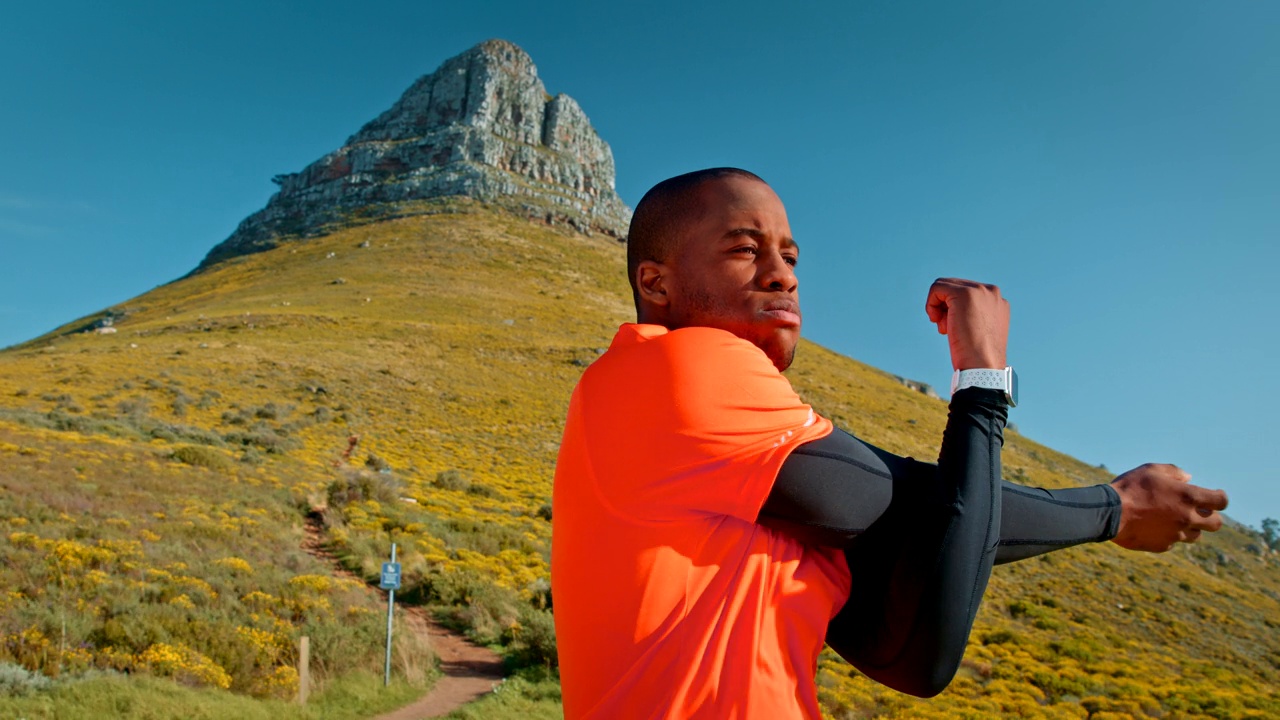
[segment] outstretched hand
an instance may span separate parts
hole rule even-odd
[[[1009,322],[1009,303],[1003,299],[997,286],[956,278],[939,278],[930,287],[925,309],[930,320],[937,324],[939,333],[947,335],[954,369],[961,370],[984,368],[1001,369],[1007,366],[1006,356]]]
[[[1195,542],[1203,531],[1214,532],[1222,526],[1222,519],[1218,512],[1228,507],[1226,492],[1189,484],[1190,474],[1171,464],[1144,464],[1117,477],[1111,484],[1121,497],[1121,519],[1119,531],[1113,542],[1128,549],[1156,552],[1168,551],[1176,542]]]

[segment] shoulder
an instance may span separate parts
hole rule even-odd
[[[669,416],[700,415],[727,406],[740,406],[744,399],[752,399],[751,405],[760,407],[793,406],[800,403],[789,382],[773,365],[764,352],[753,344],[725,330],[705,327],[692,327],[669,331],[648,326],[624,326],[612,346],[584,374],[578,388],[593,405],[605,404],[620,412]]]
[[[612,347],[607,355],[614,355],[619,360],[633,359],[652,369],[664,368],[670,371],[685,372],[710,369],[722,372],[739,369],[756,371],[761,370],[780,376],[763,351],[751,343],[723,329],[707,327],[690,327],[650,334],[640,341],[621,347]]]

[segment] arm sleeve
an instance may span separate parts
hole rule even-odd
[[[935,696],[949,684],[959,666],[993,564],[1001,518],[1000,493],[1000,458],[1007,407],[1002,393],[973,387],[954,394],[933,483],[922,482],[921,464],[911,464],[903,478],[893,477],[888,507],[868,528],[843,548],[854,586],[847,600],[829,623],[826,641],[834,650],[869,677],[899,691],[922,697]]]
[[[917,484],[919,490],[938,484],[937,465],[900,457],[871,445],[838,428],[828,436],[797,447],[783,465],[758,518],[759,524],[778,529],[809,544],[844,548],[865,531],[888,509],[896,479]],[[1003,481],[1000,494],[1001,518],[995,564],[1008,563],[1079,544],[1111,540],[1119,529],[1120,498],[1109,485],[1056,489],[1033,488]]]
[[[1113,537],[1119,518],[1118,496],[1107,486],[1058,491],[1031,489],[1000,481],[1000,453],[1007,410],[1000,392],[967,388],[954,396],[937,466],[895,456],[841,432],[799,446],[785,462],[757,521],[811,543],[843,548],[856,587],[828,627],[827,644],[869,677],[900,691],[928,698],[946,688],[958,667],[993,563],[1018,559],[1072,544]]]

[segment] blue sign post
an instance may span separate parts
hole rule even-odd
[[[393,542],[391,550],[391,561],[382,564],[381,568],[380,587],[389,591],[385,663],[384,686],[389,686],[391,667],[391,656],[393,625],[394,592],[401,586],[401,566],[396,561],[396,544]]]
[[[401,582],[401,568],[400,563],[394,562],[382,563],[381,570],[380,588],[393,591],[400,588]]]

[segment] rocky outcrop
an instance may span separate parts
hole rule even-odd
[[[923,394],[931,398],[939,399],[940,397],[936,391],[929,384],[903,377],[894,375],[894,379],[901,384],[910,389]]]
[[[549,96],[529,55],[509,41],[489,40],[443,63],[438,70],[417,80],[392,107],[358,131],[342,146],[298,172],[274,177],[280,188],[264,209],[246,218],[228,239],[214,248],[201,264],[202,268],[227,258],[268,249],[288,239],[313,235],[342,222],[356,211],[376,218],[379,207],[390,208],[414,200],[459,196],[501,205],[536,218],[622,238],[631,214],[614,190],[615,168],[609,146],[601,139],[576,101],[566,95]]]

